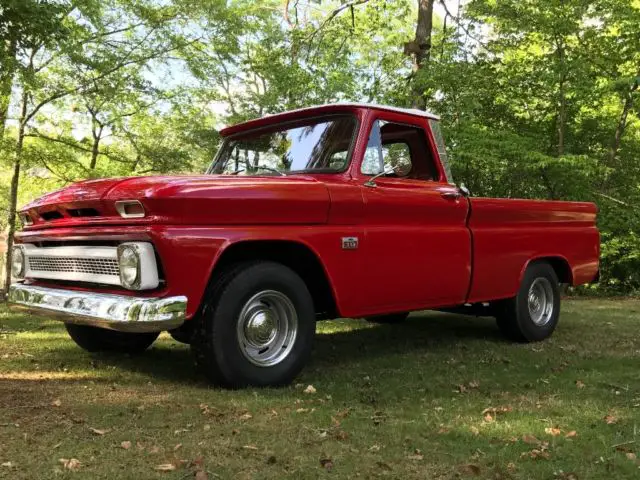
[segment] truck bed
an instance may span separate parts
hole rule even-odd
[[[596,225],[597,207],[594,203],[511,199],[471,198],[468,225],[471,231],[473,248],[472,275],[468,298],[469,303],[515,296],[526,265],[537,258],[554,258],[561,271],[565,271],[565,278],[560,278],[561,282],[576,285],[592,281],[598,273],[599,245],[599,235]]]

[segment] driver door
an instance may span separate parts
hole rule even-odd
[[[366,269],[365,278],[368,305],[372,312],[392,312],[461,304],[465,301],[471,275],[471,238],[466,223],[468,203],[455,186],[446,182],[433,160],[433,151],[426,133],[427,124],[404,124],[385,122],[382,117],[372,122],[368,145],[361,164],[358,178],[364,201],[365,232],[364,253]],[[371,180],[386,169],[389,173]]]

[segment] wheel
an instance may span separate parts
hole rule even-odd
[[[198,368],[214,383],[232,387],[255,386],[278,386],[290,383],[302,369],[309,359],[315,335],[315,313],[312,298],[305,283],[294,271],[283,265],[271,262],[254,262],[237,265],[221,275],[208,292],[202,312],[196,320],[191,346]]]
[[[76,344],[85,350],[92,352],[106,351],[124,353],[139,353],[144,351],[155,341],[160,332],[136,333],[122,332],[89,326],[65,323],[67,331]]]
[[[496,307],[496,317],[499,328],[510,339],[521,342],[531,342],[543,340],[551,336],[557,325],[559,319],[560,305],[560,293],[557,275],[551,265],[545,262],[537,262],[530,265],[525,272],[520,288],[516,297],[500,302]]]
[[[370,322],[376,323],[393,324],[400,323],[406,320],[409,316],[409,312],[403,312],[401,313],[390,314],[367,317],[365,319]]]

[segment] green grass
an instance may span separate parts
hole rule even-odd
[[[74,346],[60,323],[1,310],[0,321],[0,478],[162,478],[166,479],[197,478],[277,479],[284,478],[440,478],[541,479],[640,478],[640,431],[640,301],[569,300],[564,303],[560,325],[554,336],[546,342],[527,345],[510,344],[501,338],[491,319],[478,319],[433,312],[413,314],[406,324],[394,326],[372,325],[358,319],[320,322],[313,359],[294,386],[282,389],[231,391],[209,387],[192,369],[188,348],[163,335],[149,351],[139,357],[91,355]],[[59,462],[60,458],[80,460],[80,467],[72,471]],[[154,469],[164,463],[176,468],[163,473]],[[303,393],[307,385],[314,385],[316,393]],[[131,448],[122,448],[121,442],[131,442]]]

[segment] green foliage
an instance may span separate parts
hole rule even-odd
[[[600,207],[599,226],[602,232],[602,282],[598,291],[625,293],[640,290],[638,267],[640,219],[640,92],[640,2],[636,0],[468,0],[460,12],[452,11],[455,2],[437,2],[428,60],[416,71],[404,47],[415,38],[417,10],[416,0],[343,2],[339,1],[165,0],[5,0],[0,7],[0,124],[0,189],[1,199],[7,199],[24,105],[28,120],[25,124],[19,202],[27,201],[48,190],[82,178],[204,171],[219,145],[218,129],[224,125],[292,108],[343,100],[369,101],[409,107],[421,91],[429,109],[441,115],[456,181],[465,183],[474,195],[596,201]]]

